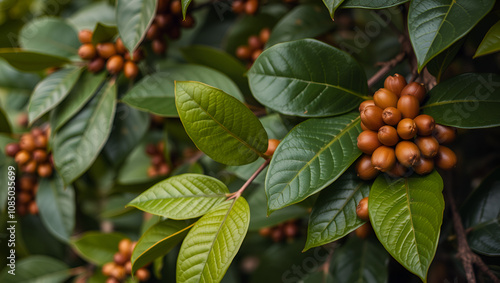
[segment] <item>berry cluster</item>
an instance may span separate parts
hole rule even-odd
[[[234,0],[232,4],[232,11],[235,13],[240,14],[244,13],[249,15],[253,15],[254,14],[258,11],[259,5],[259,0]]]
[[[164,154],[165,146],[164,142],[160,142],[157,144],[148,144],[146,147],[146,152],[151,158],[151,164],[148,170],[148,176],[151,177],[163,176],[170,173],[171,169],[167,162],[166,162]]]
[[[298,220],[291,220],[281,223],[276,226],[272,227],[266,227],[259,229],[259,233],[262,237],[271,238],[273,242],[277,243],[282,242],[285,240],[291,241],[295,238],[300,235],[300,224]]]
[[[356,209],[356,213],[358,217],[359,218],[364,221],[368,221],[366,223],[359,227],[355,230],[355,234],[360,238],[363,239],[370,235],[373,230],[369,221],[368,202],[368,197],[364,197],[366,198],[361,199]]]
[[[17,205],[17,213],[22,216],[28,213],[32,215],[38,215],[39,211],[35,198],[38,191],[38,181],[35,175],[30,174],[26,174],[20,177],[19,182],[17,188],[18,189],[16,207]]]
[[[236,50],[236,57],[247,62],[249,68],[263,51],[264,45],[268,42],[271,32],[269,28],[263,28],[259,33],[259,35],[253,35],[248,38],[248,45],[243,45],[239,46]]]
[[[89,60],[87,66],[89,71],[95,73],[100,72],[105,67],[108,72],[114,75],[119,73],[123,70],[125,77],[132,80],[139,74],[139,69],[136,63],[143,59],[143,53],[141,48],[135,50],[131,58],[130,54],[119,37],[114,43],[108,42],[98,43],[96,46],[92,43],[93,31],[86,29],[80,31],[78,35],[79,39],[82,44],[79,49],[78,52],[79,57],[85,60]]]
[[[380,172],[385,172],[394,177],[398,177],[410,174],[410,168],[418,174],[423,175],[432,172],[435,165],[442,169],[448,170],[454,167],[457,161],[455,153],[451,149],[441,144],[447,144],[453,141],[455,137],[455,129],[437,124],[431,116],[423,114],[419,115],[420,105],[425,98],[426,91],[423,85],[415,82],[407,84],[405,78],[398,74],[387,78],[384,83],[384,87],[375,92],[373,99],[362,102],[359,108],[361,115],[361,125],[363,132],[357,137],[357,146],[364,154],[355,165],[358,175],[361,179],[368,180],[375,178]]]
[[[124,239],[119,242],[118,248],[119,252],[115,253],[113,262],[106,263],[102,267],[102,274],[108,277],[106,283],[117,283],[126,281],[127,275],[131,275],[132,269],[132,265],[130,260],[134,248],[137,242],[133,242],[129,239]],[[150,277],[150,273],[148,269],[142,267],[136,271],[134,277],[139,281],[147,281]]]

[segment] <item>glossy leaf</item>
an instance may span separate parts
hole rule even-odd
[[[241,165],[253,162],[267,150],[267,135],[262,125],[256,116],[242,103],[219,89],[197,82],[176,82],[176,106],[181,120],[186,131],[197,147],[214,160],[227,165]]]
[[[441,225],[443,220],[444,202],[442,193],[443,187],[443,182],[436,170],[425,176],[414,175],[405,179],[401,178],[396,180],[389,178],[384,174],[379,176],[372,185],[368,205],[371,224],[378,238],[388,252],[403,266],[426,282],[427,272],[435,254],[439,238]]]
[[[107,2],[93,2],[78,9],[77,12],[70,16],[68,19],[69,22],[80,29],[94,29],[97,23],[101,23],[105,25],[116,25],[115,16],[115,11],[114,7]]]
[[[56,72],[47,77],[36,86],[31,96],[28,111],[30,123],[36,120],[59,104],[69,93],[78,80],[83,69],[81,68],[67,68]]]
[[[431,115],[437,123],[462,128],[486,128],[500,125],[500,113],[498,110],[500,106],[500,76],[496,74],[486,74],[469,73],[456,76],[439,84],[429,92],[429,99],[422,107],[423,114]]]
[[[251,90],[256,99],[262,104],[279,112],[285,114],[306,117],[314,117],[331,116],[345,113],[359,106],[368,90],[364,71],[359,64],[346,53],[324,43],[310,39],[305,39],[275,45],[263,52],[252,66],[248,74]]]
[[[352,8],[373,9],[380,9],[387,8],[403,4],[410,1],[411,0],[374,0],[370,1],[360,0],[344,0],[341,6],[341,8]]]
[[[36,197],[36,201],[39,208],[41,220],[52,235],[64,242],[69,242],[75,225],[75,215],[76,207],[74,191],[72,186],[66,187],[64,184],[62,179],[54,172],[52,178],[40,178],[39,187]]]
[[[268,214],[274,211],[303,200],[309,196],[320,191],[333,182],[358,158],[361,153],[357,147],[357,137],[361,131],[359,114],[353,112],[337,117],[317,119],[310,119],[298,125],[282,140],[273,156],[266,178],[266,191],[268,203]]]
[[[40,283],[61,283],[66,281],[71,275],[69,267],[63,262],[54,258],[42,255],[34,255],[22,259],[17,262],[15,266],[15,275],[7,273],[9,267],[4,268],[0,274],[0,281],[4,283],[17,283],[21,282],[29,283],[33,282]]]
[[[209,176],[194,174],[184,174],[168,178],[158,183],[144,192],[129,203],[129,205],[150,213],[172,219],[186,219],[198,217],[208,212],[214,206],[224,201],[229,192],[227,188],[221,181]]]
[[[75,251],[80,256],[86,260],[97,265],[103,265],[108,262],[112,262],[114,254],[118,251],[118,244],[122,239],[126,238],[124,235],[117,233],[87,232],[80,237],[71,241],[72,245]]]
[[[188,222],[182,221],[166,220],[157,223],[151,227],[142,235],[134,249],[131,259],[133,271],[135,271],[139,268],[170,252],[173,248],[183,240],[189,230],[192,226]]]
[[[126,48],[131,52],[135,50],[144,38],[147,30],[154,18],[156,9],[156,0],[118,0],[116,4],[116,20],[119,34]]]
[[[500,200],[500,169],[496,169],[490,174],[472,194],[463,205],[461,213],[465,228],[470,231],[467,236],[470,247],[475,251],[482,254],[490,256],[500,256],[500,208],[498,204]]]
[[[0,108],[0,133],[10,133],[12,132],[12,128],[9,121],[8,117],[4,110],[5,109]]]
[[[471,2],[467,0],[436,0],[429,2],[425,0],[413,0],[410,5],[408,17],[408,27],[410,38],[418,63],[418,71],[420,72],[427,63],[433,58],[465,35],[491,10],[495,1],[493,0],[480,0]]]
[[[192,1],[193,0],[181,0],[181,4],[182,10],[183,19],[185,19],[187,11],[189,6]]]
[[[343,237],[365,223],[365,222],[358,218],[356,212],[356,208],[360,200],[369,195],[369,184],[361,180],[356,174],[353,169],[342,175],[339,179],[321,192],[314,206],[311,214],[309,220],[307,238],[305,250],[332,242]]]
[[[430,73],[436,77],[437,83],[440,83],[442,74],[444,73],[462,47],[466,39],[461,39],[435,57],[428,63],[427,68]]]
[[[32,51],[27,51],[17,48],[0,48],[0,58],[4,59],[12,66],[20,71],[31,72],[41,71],[50,67],[57,67],[70,62],[67,58],[46,54],[44,54]]]
[[[331,18],[334,19],[334,14],[337,9],[341,5],[344,0],[323,0],[323,2],[328,9],[330,13]]]
[[[477,49],[475,55],[474,53],[474,58],[497,52],[500,50],[500,21],[499,21],[491,27],[486,34],[483,39],[481,43]]]
[[[133,107],[159,115],[170,117],[179,117],[175,105],[175,88],[174,81],[182,81],[189,80],[198,81],[218,88],[242,101],[243,97],[237,86],[225,75],[213,69],[197,65],[185,64],[168,68],[165,70],[146,76],[133,87],[122,99],[122,101]]]
[[[117,34],[118,32],[117,27],[115,26],[106,25],[99,22],[98,22],[93,30],[92,38],[92,42],[95,46],[99,43],[106,42],[113,42],[113,40]]]
[[[247,232],[249,223],[250,215],[249,207],[246,201],[242,196],[237,199],[232,199],[220,204],[201,218],[189,232],[182,245],[178,256],[176,274],[177,282],[220,282],[240,247]]]
[[[71,183],[86,171],[92,164],[101,150],[109,136],[113,119],[115,113],[117,89],[116,85],[114,81],[110,81],[107,85],[103,87],[93,100],[88,103],[80,112],[54,134],[53,145],[53,156],[55,166],[66,184]]]

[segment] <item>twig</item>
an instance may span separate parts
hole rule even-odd
[[[244,191],[252,182],[269,164],[271,160],[270,158],[268,159],[265,160],[265,161],[253,174],[238,191],[234,193],[230,194],[230,197],[227,199],[239,198],[242,194]]]
[[[384,66],[372,76],[368,81],[368,87],[370,88],[383,77],[394,67],[403,60],[406,56],[406,53],[407,52],[403,51],[399,53],[392,60],[382,63],[379,64]]]

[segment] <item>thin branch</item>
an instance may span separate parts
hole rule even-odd
[[[368,87],[370,88],[374,86],[376,82],[377,82],[381,79],[394,67],[399,63],[404,60],[406,56],[406,52],[403,51],[398,54],[392,60],[382,63],[379,64],[384,66],[368,80]]]
[[[253,174],[238,191],[234,193],[230,194],[229,200],[230,199],[237,198],[241,196],[245,189],[249,187],[253,180],[255,180],[258,175],[268,166],[271,160],[270,158],[268,159],[266,159],[266,160]]]

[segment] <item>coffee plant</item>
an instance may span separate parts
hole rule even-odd
[[[323,0],[196,0],[50,0],[0,1],[0,160],[1,260],[0,282],[436,282],[500,282],[500,130],[500,6],[493,0]]]

